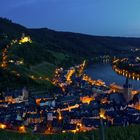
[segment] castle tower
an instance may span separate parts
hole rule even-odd
[[[25,37],[25,33],[22,33],[21,39],[23,39]]]
[[[22,95],[24,100],[28,100],[29,94],[28,90],[27,90],[25,86],[22,90]]]
[[[123,90],[123,95],[127,103],[128,102],[132,99],[132,84],[129,84],[129,80],[130,79],[126,78],[126,81],[124,85],[123,84],[124,92]]]

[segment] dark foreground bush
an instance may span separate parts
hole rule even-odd
[[[97,131],[93,131],[81,133],[74,134],[70,133],[61,134],[49,135],[49,136],[37,134],[22,134],[14,132],[2,130],[0,130],[0,140],[100,140],[99,135],[100,137],[100,133],[97,129]],[[140,140],[140,125],[136,125],[138,126],[121,127],[114,127],[106,129],[105,130],[105,140]]]

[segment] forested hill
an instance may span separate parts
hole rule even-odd
[[[34,29],[28,29],[25,27],[18,24],[16,24],[9,20],[2,18],[0,18],[0,34],[6,34],[11,39],[13,39],[21,37],[21,34],[24,33],[31,36],[32,40],[46,47],[46,49],[51,50],[56,52],[60,52],[70,54],[72,54],[84,57],[92,56],[100,54],[108,54],[117,53],[121,51],[127,50],[131,48],[140,47],[140,38],[133,38],[113,37],[105,37],[86,35],[77,33],[63,32],[59,32],[47,29],[48,28]]]
[[[91,60],[93,58],[98,57],[96,56],[111,55],[130,54],[132,49],[140,47],[140,38],[132,38],[110,37],[103,37],[87,35],[77,33],[63,32],[54,31],[46,28],[36,29],[29,29],[21,25],[14,23],[9,20],[4,18],[0,18],[0,48],[1,64],[2,62],[2,52],[5,47],[10,44],[12,40],[20,40],[22,33],[26,33],[24,34],[31,37],[32,43],[26,43],[20,44],[16,42],[12,44],[8,50],[8,62],[12,60],[16,61],[23,60],[24,64],[20,66],[11,64],[8,65],[7,72],[16,71],[20,73],[24,78],[24,79],[29,78],[32,74],[38,77],[42,77],[46,76],[49,77],[53,77],[54,69],[61,66],[65,67],[69,67],[73,65],[81,62],[85,59]],[[26,80],[21,82],[23,84],[27,84]],[[5,82],[6,84],[8,79],[7,78]],[[10,82],[8,86],[10,86]]]

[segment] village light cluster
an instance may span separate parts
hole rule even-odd
[[[7,112],[11,117],[14,113],[17,117],[13,118],[12,123],[14,120],[14,126],[18,121],[19,125],[17,127],[18,133],[26,133],[27,129],[30,125],[34,126],[32,131],[35,132],[47,134],[72,132],[73,133],[83,132],[98,129],[100,125],[100,119],[102,119],[102,122],[106,128],[113,125],[118,125],[117,118],[119,114],[114,117],[109,114],[119,112],[117,111],[130,112],[133,108],[134,114],[137,118],[139,121],[138,114],[139,105],[136,109],[137,102],[134,107],[133,105],[123,106],[124,102],[119,104],[120,109],[116,111],[114,107],[116,103],[114,102],[121,102],[123,95],[127,95],[126,91],[127,85],[124,89],[116,86],[107,86],[103,81],[97,80],[93,80],[88,76],[84,75],[84,70],[80,76],[78,72],[81,70],[81,63],[80,66],[75,66],[74,69],[76,69],[74,73],[69,71],[72,69],[66,70],[62,68],[56,69],[54,78],[53,83],[57,86],[61,88],[60,85],[65,85],[63,90],[54,91],[55,94],[49,93],[42,95],[35,95],[33,92],[31,100],[27,89],[25,88],[20,91],[5,91],[4,98],[0,100],[0,107],[6,110],[12,108],[12,110],[17,110],[11,114]],[[6,123],[7,120],[11,121],[11,119],[6,117],[6,121],[1,121],[0,129],[12,129],[12,125],[10,128]],[[122,120],[122,123],[119,125],[126,125],[126,122]],[[68,84],[67,80],[73,81]],[[139,92],[134,91],[136,96]],[[131,120],[134,123],[135,120]],[[3,116],[1,114],[0,118]],[[115,90],[116,92],[112,92]],[[102,106],[102,108],[99,107]]]
[[[122,58],[124,59],[115,59],[113,62],[113,68],[117,73],[129,78],[132,78],[134,80],[135,79],[139,81],[140,79],[140,74],[138,73],[128,71],[130,70],[125,69],[121,69],[117,66],[121,63],[128,63],[128,59],[126,58]],[[139,65],[137,63],[135,64],[129,64],[130,67],[133,67]],[[133,63],[135,63],[134,61]]]
[[[12,40],[10,44],[5,47],[2,52],[2,60],[1,67],[5,69],[8,67],[8,63],[12,63],[18,65],[23,65],[24,64],[24,60],[16,60],[10,59],[9,61],[9,57],[8,52],[11,47],[15,44],[17,43],[21,44],[28,43],[32,43],[32,41],[30,37],[31,36],[25,36],[25,34],[23,33],[21,38],[18,42],[18,40]]]
[[[131,123],[133,124],[140,123],[140,99],[137,100],[137,102],[130,102],[134,96],[137,96],[140,92],[133,90],[131,85],[128,83],[128,79],[126,79],[126,82],[123,87],[121,87],[115,84],[107,85],[104,81],[100,80],[93,80],[90,76],[86,75],[84,70],[86,65],[86,61],[83,61],[83,63],[72,67],[65,71],[63,68],[56,68],[55,73],[53,80],[48,79],[50,78],[40,76],[38,77],[32,74],[28,76],[33,80],[48,80],[53,84],[58,87],[54,90],[46,93],[42,95],[36,95],[33,91],[29,97],[29,90],[25,87],[19,90],[7,90],[2,93],[3,95],[0,99],[0,108],[3,110],[0,116],[0,129],[11,129],[13,130],[16,126],[16,130],[20,133],[24,133],[28,132],[28,128],[33,127],[32,132],[37,133],[51,134],[58,133],[63,133],[70,132],[75,133],[88,131],[97,129],[101,126],[100,119],[105,127],[116,126],[118,125],[123,126],[129,125]],[[5,69],[8,65],[8,63],[20,65],[24,65],[24,60],[16,60],[16,61],[12,59],[8,60],[8,52],[9,46],[2,51],[2,57],[3,57],[1,66]],[[119,73],[129,77],[128,71],[118,69],[117,64],[128,61],[128,58],[122,59],[117,59],[113,61],[113,67],[115,71]],[[19,41],[13,41],[12,43],[24,44],[25,43],[32,43],[31,38],[24,35]],[[10,71],[13,73],[20,76],[20,74],[16,71]],[[140,77],[136,73],[132,73],[132,76]],[[118,123],[118,119],[122,121]],[[132,67],[135,65],[131,65]]]
[[[9,46],[7,44],[6,48],[3,49],[2,54],[2,62],[1,67],[5,69],[7,68],[8,62],[7,63],[8,56],[8,52]]]
[[[67,72],[64,77],[65,77],[65,81],[61,81],[61,75],[63,72],[63,68],[59,68],[55,70],[55,75],[52,83],[57,86],[58,86],[64,91],[65,91],[65,87],[67,87],[67,86],[72,84],[72,76],[75,74],[80,77],[83,73],[85,67],[86,61],[84,60],[82,64],[74,66],[75,67],[71,67],[68,71],[67,69]]]
[[[19,45],[27,43],[32,43],[32,41],[30,37],[31,36],[25,36],[25,34],[23,33],[21,38],[20,40],[16,39],[17,40],[12,40],[10,44],[5,47],[2,52],[2,62],[0,66],[4,69],[7,69],[10,64],[14,65],[13,64],[18,66],[26,64],[24,63],[24,59],[21,58],[17,59],[10,59],[10,56],[8,52],[10,48],[11,50],[12,46],[13,48],[15,44],[21,44]],[[47,77],[46,76],[44,77],[33,75],[29,75],[29,77],[33,80],[47,81],[51,82],[51,80]],[[18,73],[18,71],[14,71],[16,70],[10,72],[12,72],[12,73],[19,77],[23,74]]]

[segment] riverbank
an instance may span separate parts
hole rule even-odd
[[[100,79],[104,81],[107,85],[109,85],[115,82],[117,84],[121,86],[123,86],[124,82],[125,84],[126,77],[118,74],[114,71],[111,65],[111,64],[108,63],[106,64],[101,63],[99,64],[90,65],[86,70],[86,74],[90,76],[91,78],[96,80]],[[129,79],[129,81],[132,85],[134,89],[140,89],[140,81]]]

